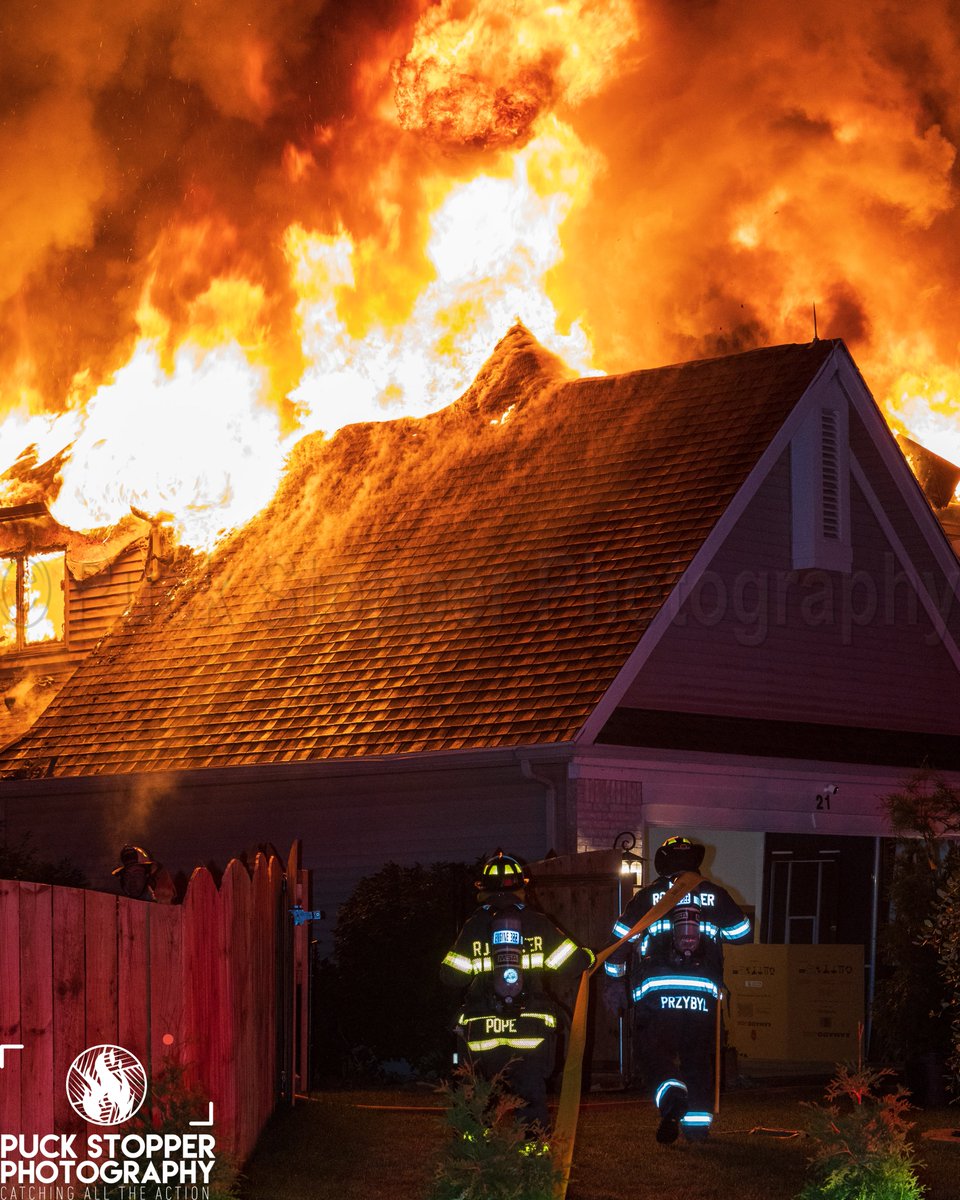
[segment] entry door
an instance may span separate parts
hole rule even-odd
[[[875,839],[865,837],[771,834],[765,836],[763,942],[778,944],[870,944]]]
[[[768,910],[770,917],[770,942],[788,944],[809,944],[836,943],[837,937],[838,853],[824,850],[813,854],[796,854],[790,850],[771,853]]]

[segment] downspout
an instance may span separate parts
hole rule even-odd
[[[545,822],[545,828],[547,845],[546,850],[557,852],[557,815],[556,811],[557,801],[556,786],[551,779],[538,773],[534,770],[528,757],[518,756],[521,773],[525,779],[540,784],[545,790],[546,807]]]
[[[869,1054],[871,1048],[872,1016],[876,978],[876,968],[878,947],[879,901],[881,861],[881,839],[878,835],[875,839],[872,884],[871,911],[870,959],[867,965],[866,978],[867,993],[866,1000],[865,1028],[864,1032],[866,1052]]]

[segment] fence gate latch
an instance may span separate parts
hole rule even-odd
[[[293,918],[294,926],[299,926],[313,920],[321,920],[325,919],[325,910],[304,910],[301,905],[296,905],[289,910]]]

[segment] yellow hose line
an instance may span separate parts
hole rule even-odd
[[[682,874],[667,892],[625,935],[598,954],[594,963],[582,974],[572,1020],[567,1054],[562,1080],[560,1097],[552,1142],[554,1159],[557,1172],[554,1188],[554,1200],[565,1200],[569,1179],[579,1112],[582,1081],[582,1063],[586,1038],[590,977],[616,949],[641,932],[671,909],[701,881],[699,873],[689,872]]]

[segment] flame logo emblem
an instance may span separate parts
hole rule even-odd
[[[104,1044],[85,1049],[74,1061],[67,1074],[66,1091],[69,1104],[81,1119],[99,1125],[108,1126],[120,1124],[130,1119],[141,1107],[147,1091],[147,1077],[142,1064],[131,1052],[119,1046]]]

